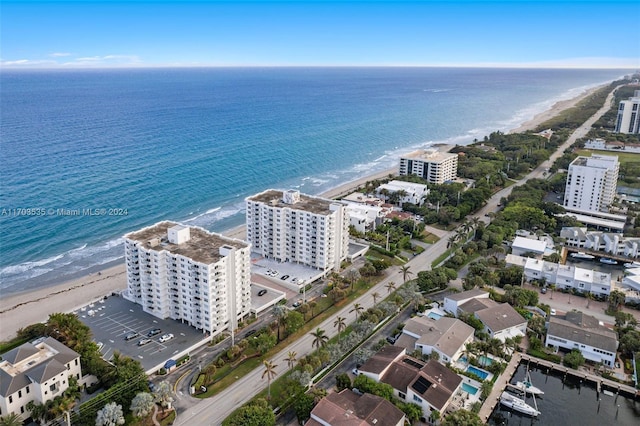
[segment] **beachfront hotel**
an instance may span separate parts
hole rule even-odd
[[[614,200],[616,190],[619,168],[618,156],[594,155],[590,157],[582,156],[577,157],[569,166],[565,191],[564,206],[569,209],[581,211],[599,211],[606,212]]]
[[[224,330],[237,327],[237,321],[250,313],[250,245],[245,242],[209,232],[199,227],[189,227],[165,221],[132,233],[125,235],[125,254],[127,273],[127,287],[126,298],[141,305],[144,311],[159,318],[169,318],[182,321],[196,328],[214,335]]]
[[[636,134],[640,133],[640,90],[634,91],[634,96],[626,100],[620,101],[618,109],[615,133]]]
[[[458,158],[457,154],[447,153],[440,152],[436,150],[429,150],[425,151],[417,151],[400,157],[399,175],[415,175],[424,178],[430,183],[441,184],[455,179],[457,175],[457,170]]]
[[[346,206],[336,201],[302,194],[296,190],[269,190],[246,198],[246,228],[247,240],[251,245],[254,252],[268,258],[283,262],[295,262],[323,271],[338,270],[342,261],[346,259],[348,254],[349,220]]]
[[[80,355],[55,339],[48,337],[23,344],[1,355],[0,368],[0,416],[5,416],[12,413],[18,415],[24,420],[30,416],[30,412],[27,406],[31,401],[37,404],[43,404],[63,394],[69,386],[69,378],[73,377],[80,382],[82,377],[80,359]]]

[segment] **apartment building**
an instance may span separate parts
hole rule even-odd
[[[246,198],[246,216],[247,240],[252,246],[254,252],[275,260],[286,262],[294,262],[324,271],[338,270],[342,261],[347,258],[348,252],[349,225],[350,221],[345,204],[332,200],[302,194],[296,190],[283,191],[270,189],[256,195]]]
[[[126,298],[141,305],[144,311],[159,318],[169,318],[182,321],[196,328],[213,335],[231,327],[235,328],[238,320],[250,313],[250,244],[209,232],[199,227],[189,227],[165,221],[132,233],[125,235],[125,254],[127,273],[127,287]]]
[[[565,191],[564,207],[585,211],[607,211],[615,197],[619,168],[618,156],[593,155],[590,157],[578,156],[569,166]]]
[[[587,231],[587,228],[575,227],[565,227],[561,230],[560,237],[565,239],[565,246],[580,248],[611,254],[636,258],[640,256],[640,238],[634,237],[625,237],[619,233],[609,233],[597,231]]]
[[[436,150],[428,150],[426,151],[417,151],[400,157],[399,175],[415,175],[424,178],[430,183],[441,184],[455,179],[457,175],[458,154],[440,152]]]
[[[81,374],[80,355],[55,339],[49,337],[23,344],[1,355],[0,368],[0,417],[13,413],[18,415],[23,419],[27,419],[30,415],[27,405],[32,401],[37,404],[43,404],[63,394],[69,386],[69,378],[73,377],[80,382]]]
[[[393,194],[396,194],[397,203],[401,205],[405,203],[409,203],[417,205],[423,204],[424,198],[430,193],[426,185],[396,180],[393,180],[385,184],[380,185],[376,190],[376,195],[381,198],[383,198],[387,201],[394,198]]]
[[[626,100],[620,101],[618,109],[615,132],[630,134],[636,134],[640,133],[640,90],[634,91],[634,96]]]

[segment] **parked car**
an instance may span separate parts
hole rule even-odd
[[[143,338],[138,342],[138,346],[143,346],[151,342],[151,339],[147,338]]]
[[[284,275],[281,277],[281,281],[282,279],[283,281],[288,279],[289,277],[289,275]]]
[[[356,368],[355,367],[352,371],[352,375],[353,374],[356,376],[358,376],[360,373],[358,369]]]
[[[299,300],[295,302],[295,304],[294,302],[292,306],[295,308],[296,308],[302,305],[302,301]]]
[[[147,334],[147,337],[152,337],[157,335],[161,333],[162,331],[162,330],[158,328],[153,328],[155,329],[151,329]]]
[[[166,342],[174,338],[174,335],[170,333],[164,335],[159,338],[159,342],[162,343]]]
[[[542,294],[546,294],[547,292],[547,287],[543,287],[541,290],[541,292]]]
[[[263,289],[264,290],[260,290],[258,293],[258,296],[262,296],[267,293],[267,290]]]
[[[555,316],[556,314],[556,310],[552,308],[550,310],[550,314],[551,316]]]
[[[125,336],[125,340],[128,341],[132,340],[140,336],[139,333],[135,332],[130,332]]]
[[[249,330],[245,336],[246,337],[248,337],[256,333],[258,331],[254,329],[253,330]]]

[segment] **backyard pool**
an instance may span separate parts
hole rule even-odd
[[[479,389],[467,383],[463,383],[462,386],[462,390],[470,394],[471,395],[475,395],[477,392],[478,390]]]
[[[434,312],[430,312],[428,315],[429,318],[436,320],[440,319],[443,316],[439,314]]]
[[[466,370],[466,371],[474,374],[484,380],[487,378],[490,373],[484,370],[478,368],[471,365],[469,365]]]

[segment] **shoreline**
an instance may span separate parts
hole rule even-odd
[[[20,328],[46,320],[51,313],[72,311],[104,296],[124,290],[126,286],[126,272],[123,258],[79,273],[76,277],[59,282],[52,282],[40,288],[28,289],[10,294],[5,297],[0,297],[0,341],[5,341],[13,337]],[[583,99],[603,86],[598,86],[585,91],[574,98],[557,102],[548,110],[536,115],[508,133],[519,133],[534,129],[543,122],[563,111],[574,106]],[[325,191],[317,196],[334,199],[351,192],[368,181],[383,178],[397,173],[397,167],[374,173]],[[221,233],[226,236],[232,238],[244,239],[246,234],[245,226],[241,225]],[[455,145],[447,145],[448,150]]]

